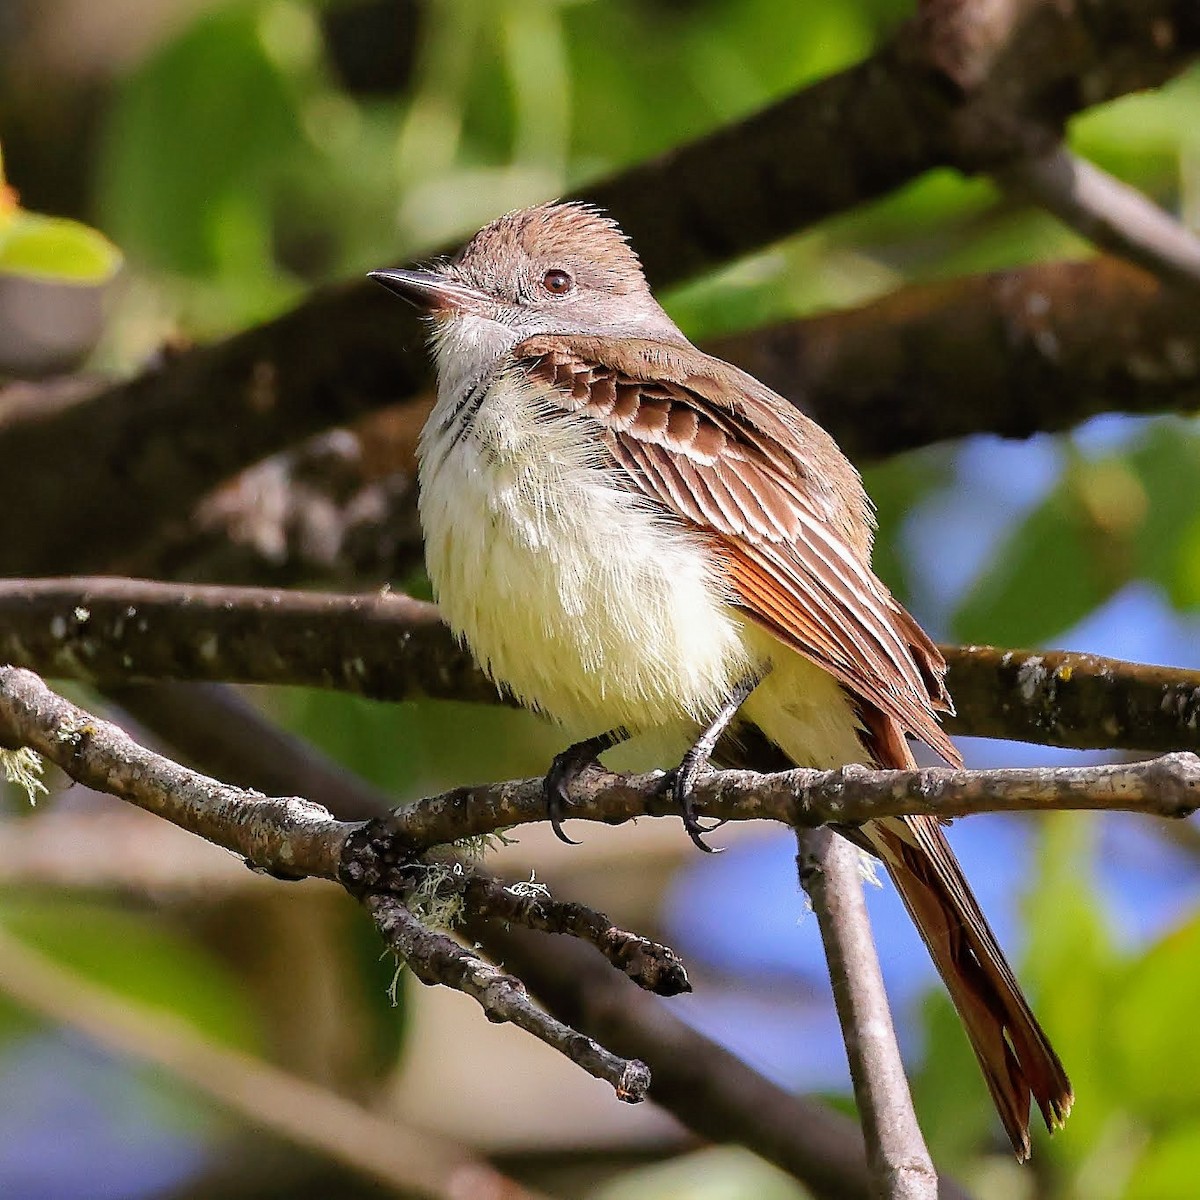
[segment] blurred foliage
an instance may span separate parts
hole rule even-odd
[[[696,136],[870,53],[913,8],[908,0],[212,0],[187,5],[159,33],[141,38],[128,15],[124,38],[142,48],[113,66],[90,170],[90,226],[22,211],[13,192],[0,185],[0,270],[81,283],[104,282],[124,260],[99,365],[131,369],[172,337],[217,337],[282,310],[316,286],[446,245],[503,209],[555,195]],[[1188,1017],[1200,987],[1200,919],[1187,915],[1150,946],[1122,946],[1097,894],[1094,824],[1075,816],[1040,822],[1036,873],[1025,889],[1027,942],[1020,974],[1072,1072],[1080,1102],[1064,1134],[1037,1146],[1035,1168],[1018,1170],[1002,1144],[970,1051],[941,990],[921,1008],[926,1049],[913,1083],[934,1154],[987,1200],[1166,1200],[1193,1196],[1200,1163],[1200,1064]],[[955,636],[1023,646],[1060,639],[1133,580],[1148,580],[1181,612],[1200,610],[1200,434],[1190,419],[1131,423],[1105,442],[1065,436],[1063,462],[1030,507],[1019,507],[951,608]],[[1008,202],[988,182],[938,170],[893,195],[671,291],[664,302],[693,337],[863,301],[904,284],[1089,252],[1052,218]],[[0,922],[64,964],[138,1002],[173,1010],[215,1040],[291,1060],[278,1014],[302,979],[277,979],[274,997],[239,973],[214,932],[166,907],[2,896]],[[389,706],[298,690],[264,695],[261,702],[291,727],[399,798],[471,780],[537,773],[564,738],[526,713],[431,704]],[[1200,73],[1110,105],[1076,119],[1070,137],[1081,152],[1200,224]],[[913,517],[928,499],[960,489],[954,447],[938,447],[872,467],[866,477],[879,511],[878,570],[902,598],[914,596],[912,540],[939,536]],[[369,1095],[405,1050],[406,1014],[386,1007],[393,967],[362,920],[327,927],[320,946],[352,980],[365,1067],[337,1085]],[[628,1171],[596,1197],[799,1196],[799,1190],[742,1153],[720,1149]],[[14,1045],[28,1027],[0,1006],[0,1040]],[[290,1051],[300,1055],[314,1036],[296,1013]],[[154,24],[171,3],[126,6]],[[299,973],[316,943],[292,946]],[[48,90],[71,86],[63,74],[44,81]]]
[[[1118,452],[1087,453],[1074,447],[1055,487],[1037,507],[1014,526],[959,603],[952,632],[963,640],[1008,645],[1044,644],[1067,631],[1129,583],[1138,579],[1152,581],[1180,611],[1200,610],[1200,506],[1194,481],[1200,480],[1200,435],[1193,421],[1167,417],[1143,424],[1125,438]]]

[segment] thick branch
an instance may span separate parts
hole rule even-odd
[[[1200,804],[1200,759],[1189,753],[1174,753],[1152,760],[1087,767],[1015,768],[973,771],[937,768],[908,771],[876,771],[852,765],[828,772],[800,769],[770,774],[741,771],[712,772],[698,780],[692,797],[696,814],[721,820],[775,820],[791,826],[858,824],[882,816],[931,815],[945,820],[977,813],[1052,810],[1126,811],[1171,818],[1188,817]],[[364,887],[388,886],[393,863],[431,846],[547,819],[542,778],[460,788],[407,804],[355,834],[368,845],[358,857],[368,872]],[[660,771],[634,777],[593,770],[573,784],[570,817],[616,825],[643,816],[678,815],[673,800],[662,792]]]
[[[1084,749],[1128,749],[1145,751],[1200,750],[1200,672],[1136,663],[1076,652],[1008,650],[974,646],[942,646],[950,668],[946,678],[960,715],[946,722],[957,733]]]
[[[163,584],[139,579],[0,580],[0,660],[53,676],[81,679],[110,689],[149,679],[210,680],[333,687],[386,701],[423,697],[494,703],[502,698],[444,627],[434,606],[397,594],[346,595]],[[1154,751],[1200,748],[1200,674],[1083,654],[943,646],[959,716],[946,723],[953,732],[1077,748],[1118,748]],[[159,695],[186,725],[188,695],[166,691]],[[294,739],[279,747],[279,757],[294,751]]]
[[[863,307],[770,326],[714,340],[704,348],[744,368],[785,396],[795,399],[836,437],[851,459],[862,461],[980,432],[1016,437],[1068,429],[1095,414],[1116,411],[1135,413],[1186,412],[1200,404],[1200,310],[1187,292],[1174,290],[1121,261],[1102,258],[1088,262],[1049,264],[905,288]]]
[[[181,766],[138,745],[118,727],[98,719],[51,691],[34,673],[10,666],[0,666],[0,745],[27,746],[59,766],[69,777],[94,789],[115,795],[241,856],[255,866],[288,877],[310,875],[336,880],[344,839],[352,827],[334,820],[325,809],[299,797],[271,798],[225,785]]]
[[[1200,17],[1189,0],[1112,0],[1071,8],[1028,0],[992,4],[964,38],[963,5],[932,3],[873,58],[785,99],[772,107],[587,190],[588,197],[612,209],[638,245],[656,286],[685,278],[755,249],[820,218],[868,200],[940,164],[988,170],[1051,145],[1069,114],[1130,89],[1154,86],[1181,70],[1200,49]],[[378,289],[362,283],[320,291],[293,312],[221,343],[176,354],[140,377],[53,412],[8,400],[0,432],[0,542],[4,574],[108,569],[151,543],[164,522],[184,521],[203,495],[240,469],[320,429],[352,421],[366,410],[418,395],[429,380],[417,321]],[[738,187],[713,187],[713,179],[737,179]]]
[[[417,511],[411,423],[415,406],[393,406],[349,427],[326,431],[251,466],[204,499],[187,522],[163,530],[152,545],[133,558],[137,570],[158,577],[278,586],[311,585],[314,580],[360,587],[409,577],[422,563],[422,545]]]
[[[483,677],[465,651],[457,647],[433,605],[390,592],[352,595],[186,585],[100,577],[87,579],[0,581],[0,659],[50,675],[75,678],[103,687],[155,679],[206,680],[248,683],[283,683],[340,689],[379,699],[436,698],[496,702],[498,688]]]
[[[801,883],[810,898],[820,927],[836,1006],[843,1033],[872,1176],[873,1194],[881,1200],[935,1200],[938,1192],[937,1176],[915,1115],[866,908],[855,848],[828,829],[799,830],[797,864]]]

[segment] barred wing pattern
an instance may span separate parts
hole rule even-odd
[[[566,410],[586,414],[599,424],[614,458],[642,494],[712,534],[738,601],[754,621],[832,674],[852,693],[957,766],[961,758],[937,721],[937,712],[951,710],[943,680],[945,665],[939,651],[869,569],[868,508],[856,476],[825,433],[752,378],[685,345],[560,335],[529,338],[513,351],[519,365],[533,378],[550,386]]]

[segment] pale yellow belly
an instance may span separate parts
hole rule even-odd
[[[421,507],[428,570],[440,609],[488,672],[522,702],[555,717],[580,737],[618,727],[632,731],[694,729],[708,722],[745,675],[773,665],[742,711],[800,765],[826,767],[863,759],[850,704],[833,678],[743,619],[729,604],[727,593],[695,531],[684,528],[609,480],[569,419],[531,419],[501,400],[480,414],[471,433],[428,435],[422,446]]]
[[[740,620],[729,610],[705,554],[686,531],[649,512],[628,491],[606,487],[592,469],[541,460],[518,467],[484,461],[471,446],[461,444],[450,452],[471,465],[468,471],[452,460],[423,477],[422,507],[428,569],[440,609],[488,672],[522,701],[587,734],[619,726],[635,731],[676,722],[707,721],[739,678],[751,669]]]

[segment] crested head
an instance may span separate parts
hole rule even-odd
[[[492,346],[513,344],[537,334],[583,334],[664,340],[679,344],[687,342],[651,294],[638,257],[616,222],[593,206],[576,202],[545,204],[508,213],[486,226],[452,259],[424,271],[400,270],[373,272],[373,277],[435,317],[435,338],[440,346],[447,337],[469,337]]]
[[[649,291],[639,259],[622,230],[612,218],[595,207],[581,202],[549,203],[511,212],[488,224],[469,241],[449,265],[449,272],[463,283],[516,300],[536,301],[566,297],[545,287],[545,275],[555,270],[566,274],[575,289],[594,290],[613,296],[645,294]]]

